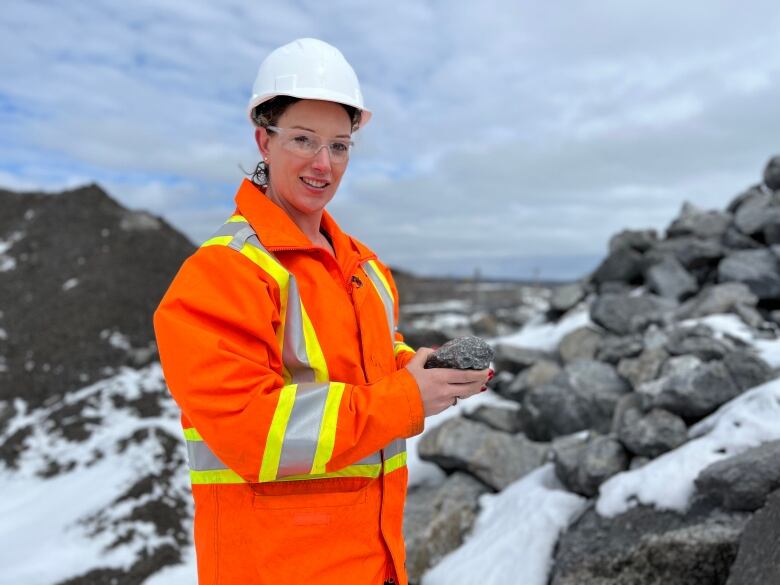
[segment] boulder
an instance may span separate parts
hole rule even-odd
[[[630,386],[626,380],[619,376],[614,367],[597,361],[589,360],[580,360],[565,366],[564,370],[547,383],[532,389],[526,394],[520,414],[525,432],[534,440],[549,440],[557,436],[568,435],[584,429],[592,429],[604,433],[609,430],[614,409],[621,396],[631,391]]]
[[[586,511],[574,525],[561,537],[556,551],[550,585],[722,585],[726,583],[730,567],[736,558],[739,539],[750,516],[744,513],[694,510],[683,516],[646,507],[638,507],[614,518],[601,518],[593,509]]]
[[[521,434],[513,435],[492,429],[483,424],[462,418],[457,417],[448,420],[425,434],[418,443],[418,451],[421,459],[435,463],[447,471],[466,471],[494,489],[499,491],[545,462],[549,449],[548,445],[531,441]]]
[[[770,366],[753,352],[747,349],[736,349],[728,352],[725,356],[724,363],[732,378],[740,390],[744,391],[764,383],[775,377]]]
[[[652,409],[647,414],[636,408],[629,408],[624,413],[618,424],[618,438],[627,449],[634,454],[650,458],[654,458],[683,444],[688,439],[686,423],[679,417],[667,411],[660,409]]]
[[[521,347],[504,343],[498,343],[495,347],[495,355],[494,360],[496,371],[507,371],[512,373],[516,373],[532,365],[536,362],[543,359],[553,359],[548,353],[538,349]]]
[[[739,194],[733,199],[729,203],[726,210],[734,215],[742,205],[754,199],[763,197],[765,193],[761,185],[756,185],[752,186]]]
[[[652,323],[663,324],[668,320],[668,314],[676,308],[676,302],[650,294],[637,296],[607,294],[600,297],[591,305],[590,315],[592,320],[609,331],[621,335],[639,332]]]
[[[550,302],[550,308],[554,311],[560,313],[564,313],[575,306],[584,298],[586,293],[582,283],[575,282],[555,287],[552,291]]]
[[[733,345],[725,340],[716,339],[711,328],[705,325],[700,324],[692,327],[688,326],[676,327],[669,332],[668,339],[665,348],[668,353],[675,356],[684,355],[693,355],[704,361],[724,358],[727,353],[734,349]]]
[[[716,410],[719,406],[741,394],[742,390],[733,381],[725,364],[720,361],[710,361],[699,365],[691,370],[671,376],[664,381],[660,390],[653,398],[651,402],[652,406],[662,408],[687,419],[699,419]]]
[[[780,190],[780,156],[774,156],[768,161],[763,174],[764,185],[769,189],[776,191]]]
[[[648,230],[624,230],[612,236],[609,241],[609,251],[613,252],[619,249],[626,248],[642,253],[653,247],[658,242],[658,236],[656,230],[650,229]]]
[[[420,486],[409,488],[404,511],[404,524],[403,529],[406,546],[406,569],[411,583],[419,583],[423,573],[438,562],[441,558],[461,545],[465,536],[469,532],[478,513],[478,498],[483,494],[489,492],[489,488],[466,473],[456,472],[446,478],[442,484],[435,486]]]
[[[763,247],[761,243],[746,235],[739,231],[735,226],[731,225],[727,230],[722,239],[722,242],[725,247],[733,250],[744,249],[757,249]]]
[[[679,262],[674,256],[667,256],[659,263],[651,266],[646,270],[645,278],[650,290],[665,298],[680,300],[697,292],[699,287],[697,281]]]
[[[739,231],[744,234],[749,236],[753,236],[760,233],[768,223],[776,223],[780,214],[780,209],[772,205],[772,199],[769,193],[759,192],[744,201],[739,207],[734,216],[734,224]]]
[[[689,270],[700,267],[704,267],[716,264],[719,259],[723,257],[725,250],[719,239],[704,239],[693,236],[682,236],[661,241],[652,249],[647,252],[645,256],[646,266],[661,262],[665,257],[670,255],[675,257],[683,267]]]
[[[709,238],[721,238],[724,234],[732,219],[730,214],[715,210],[705,211],[686,201],[683,205],[679,215],[665,231],[668,238],[689,235],[704,239]]]
[[[507,408],[488,405],[481,405],[473,411],[464,413],[466,418],[486,425],[494,429],[512,434],[520,432],[522,427],[517,408]]]
[[[584,326],[573,330],[564,336],[559,343],[558,349],[563,363],[570,363],[578,359],[594,359],[598,350],[603,334],[592,327],[588,326]]]
[[[634,388],[644,383],[652,380],[658,377],[662,366],[670,355],[661,347],[659,348],[647,348],[638,356],[634,358],[622,358],[618,364],[617,370],[620,375],[628,380]]]
[[[739,542],[739,550],[735,561],[732,566],[726,585],[766,585],[780,583],[780,518],[780,489],[769,496],[767,504],[757,512],[746,525]]]
[[[538,361],[515,376],[511,383],[496,392],[508,399],[522,403],[526,393],[532,388],[537,387],[549,381],[561,372],[561,367],[555,362],[543,359]]]
[[[675,312],[674,319],[679,320],[702,317],[713,314],[720,314],[733,312],[735,306],[739,304],[750,306],[756,306],[758,298],[745,283],[738,282],[729,282],[707,286],[702,289],[699,294],[682,304]]]
[[[718,281],[723,282],[737,282],[744,283],[760,299],[772,299],[780,296],[780,273],[777,256],[767,249],[745,250],[732,252],[721,261],[718,266]]]
[[[643,351],[644,347],[643,335],[639,334],[633,334],[624,336],[606,335],[601,339],[596,356],[597,360],[612,364],[616,364],[622,359],[637,356]]]
[[[628,468],[629,456],[621,444],[615,438],[585,433],[556,439],[551,445],[556,474],[562,483],[571,491],[591,498],[596,495],[601,484],[614,475]]]
[[[592,282],[600,284],[602,283],[615,281],[629,283],[635,283],[640,282],[643,270],[643,259],[642,254],[630,248],[622,247],[616,249],[608,254],[608,255],[596,269],[591,276]]]
[[[703,470],[695,480],[696,489],[700,496],[725,508],[732,510],[754,511],[764,506],[767,496],[780,487],[780,441],[772,441],[750,449],[739,454],[713,463]]]

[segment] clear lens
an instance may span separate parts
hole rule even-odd
[[[290,152],[304,158],[313,158],[324,146],[328,149],[331,161],[337,163],[343,163],[348,160],[350,151],[352,146],[352,142],[344,140],[333,140],[327,143],[322,137],[315,133],[304,130],[296,129],[285,129],[272,126],[268,126],[267,129],[278,134],[282,142],[282,146]]]

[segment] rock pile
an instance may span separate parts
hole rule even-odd
[[[654,230],[625,230],[611,238],[608,256],[588,277],[556,290],[549,299],[548,317],[562,319],[587,309],[590,322],[564,336],[554,351],[498,345],[494,364],[501,374],[490,383],[495,393],[520,404],[517,410],[490,408],[450,420],[422,437],[419,456],[460,478],[465,473],[489,491],[499,491],[549,459],[565,488],[589,498],[597,497],[600,485],[617,473],[639,467],[690,440],[688,428],[740,394],[780,375],[756,353],[748,339],[777,339],[780,319],[780,156],[768,163],[763,182],[738,195],[723,211],[707,211],[686,203],[661,238]],[[742,560],[751,554],[740,548],[740,538],[756,542],[756,531],[776,532],[767,519],[777,515],[777,491],[780,487],[780,443],[774,442],[719,460],[699,474],[692,506],[683,514],[640,506],[614,518],[601,518],[594,509],[586,512],[559,541],[550,578],[551,585],[660,583],[699,584],[752,583]],[[409,517],[407,532],[415,560],[409,572],[413,583],[446,552],[417,538],[424,530]],[[444,506],[429,511],[432,526],[450,525],[449,535],[464,535],[464,515]],[[707,316],[732,314],[744,323],[743,335],[732,334],[708,324]],[[413,515],[419,500],[442,497],[450,481],[437,488],[412,489],[408,514]],[[477,510],[480,490],[460,490],[464,510]],[[767,560],[755,574],[777,574]],[[459,545],[460,536],[447,540],[450,551]],[[771,504],[773,508],[750,518],[755,511]]]

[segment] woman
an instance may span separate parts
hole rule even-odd
[[[195,504],[195,540],[200,584],[354,584],[407,583],[401,530],[407,478],[405,439],[423,431],[424,419],[477,392],[487,380],[487,372],[422,368],[431,349],[414,352],[396,331],[398,297],[391,274],[370,249],[343,232],[324,208],[335,194],[348,163],[352,134],[369,120],[355,73],[338,50],[315,39],[301,39],[271,52],[260,68],[249,110],[262,160],[252,182],[244,180],[237,191],[235,214],[184,263],[155,313],[154,323],[164,372],[170,391],[181,408]]]

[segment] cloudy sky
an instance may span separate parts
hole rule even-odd
[[[253,168],[257,155],[245,109],[259,62],[274,48],[299,37],[314,36],[337,46],[356,69],[374,118],[361,132],[341,189],[329,208],[341,225],[394,265],[424,274],[481,274],[505,277],[575,279],[593,268],[604,255],[610,235],[624,228],[666,228],[685,200],[705,208],[723,208],[734,195],[759,180],[766,160],[780,151],[780,8],[775,0],[746,1],[690,0],[684,2],[603,0],[572,3],[497,0],[478,2],[399,0],[389,3],[340,0],[257,1],[137,0],[133,2],[9,0],[0,17],[0,188],[54,191],[96,181],[127,206],[159,214],[199,244],[233,211],[232,199],[244,168]]]

